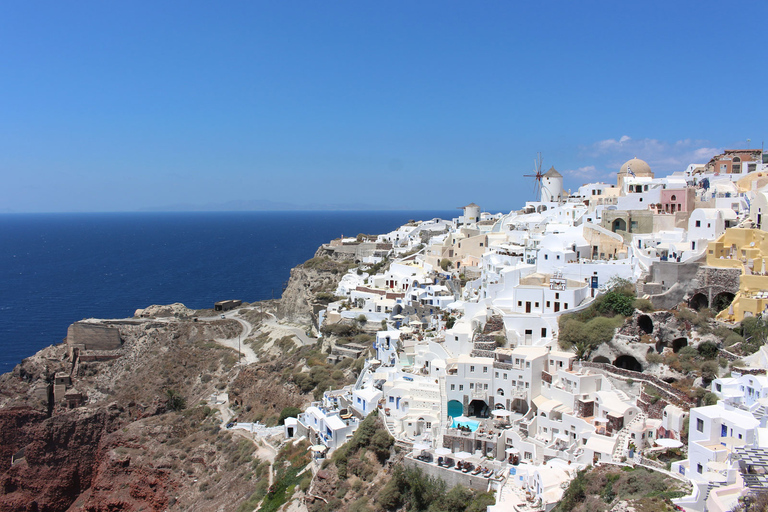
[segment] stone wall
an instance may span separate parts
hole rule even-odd
[[[663,410],[669,403],[664,399],[651,396],[642,391],[637,403],[638,407],[646,414],[648,418],[655,419],[662,419]]]
[[[659,394],[664,399],[686,410],[695,405],[695,401],[686,394],[654,376],[640,372],[618,368],[610,364],[583,361],[579,363],[582,367],[594,368],[599,369],[620,377],[641,381],[648,385],[652,386]]]
[[[438,478],[442,480],[446,483],[449,489],[459,484],[476,490],[483,491],[487,490],[490,479],[465,473],[452,468],[442,468],[434,464],[421,461],[406,457],[403,461],[404,465],[419,469],[424,473],[434,478]]]
[[[67,344],[71,347],[77,347],[86,350],[112,350],[119,349],[122,345],[121,339],[118,329],[97,324],[77,322],[69,326],[67,333]]]

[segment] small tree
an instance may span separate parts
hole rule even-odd
[[[174,411],[180,411],[186,408],[186,401],[179,393],[169,388],[166,392],[166,409]]]
[[[286,418],[293,417],[297,417],[301,412],[300,408],[290,406],[283,409],[280,414],[278,423],[283,425]]]
[[[449,259],[445,258],[440,261],[440,266],[443,271],[447,271],[448,269],[452,267],[452,263]]]

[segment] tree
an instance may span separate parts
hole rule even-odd
[[[180,411],[186,408],[186,401],[179,393],[169,388],[166,392],[166,409],[174,411]]]
[[[279,418],[278,424],[284,424],[285,419],[291,417],[296,418],[301,412],[300,408],[290,406],[284,408],[281,412]]]
[[[449,259],[445,258],[440,261],[440,266],[443,271],[447,271],[448,269],[452,267],[452,263]]]
[[[697,348],[699,354],[706,359],[714,359],[718,354],[719,350],[716,344],[708,341],[699,344]]]

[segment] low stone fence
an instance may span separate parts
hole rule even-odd
[[[675,404],[686,410],[695,405],[694,399],[690,398],[686,393],[675,388],[654,376],[639,372],[616,367],[607,363],[601,363],[582,361],[575,363],[582,367],[599,369],[620,377],[641,381],[653,387],[663,399]]]

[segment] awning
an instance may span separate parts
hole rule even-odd
[[[589,437],[585,446],[586,448],[595,452],[608,454],[612,454],[614,449],[616,440],[608,437],[597,435],[593,435]]]
[[[506,455],[507,454],[518,454],[520,453],[518,449],[513,447],[510,447],[505,450]]]
[[[546,403],[549,399],[543,396],[544,395],[540,395],[532,399],[532,401],[537,408],[537,410],[540,409],[542,404]]]
[[[323,452],[327,450],[327,447],[323,445],[314,445],[310,447],[310,450],[314,452]]]
[[[492,411],[493,416],[500,417],[509,417],[513,414],[511,413],[513,412],[502,409],[498,409]]]
[[[452,453],[451,449],[443,447],[441,447],[434,450],[434,453],[439,456],[443,456],[448,455]]]
[[[671,449],[683,447],[683,442],[674,439],[662,438],[658,438],[654,441],[656,445]]]
[[[471,453],[465,451],[461,451],[454,454],[454,457],[458,459],[465,459],[469,458],[473,456]]]

